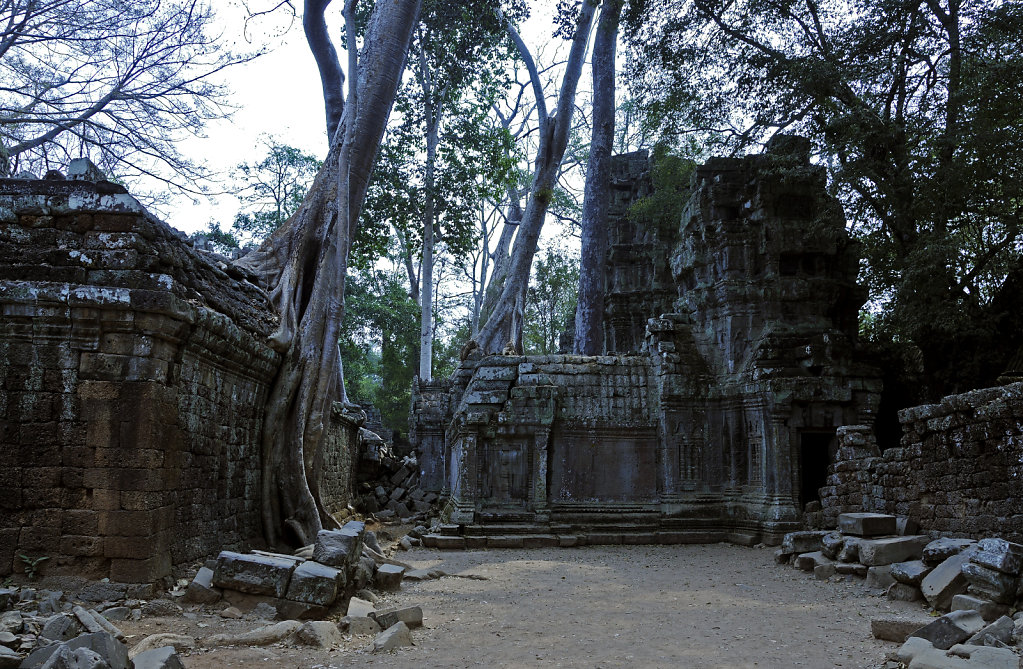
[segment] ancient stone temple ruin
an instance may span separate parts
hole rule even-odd
[[[803,505],[816,499],[836,447],[836,429],[843,425],[872,423],[881,390],[875,370],[861,360],[856,345],[857,312],[866,294],[856,283],[857,246],[847,235],[840,206],[826,194],[824,169],[810,165],[808,144],[797,138],[777,137],[764,155],[712,160],[696,170],[687,207],[680,223],[664,231],[641,225],[627,215],[631,203],[651,189],[645,152],[617,158],[606,280],[605,356],[492,356],[466,360],[450,379],[420,385],[413,401],[413,432],[423,467],[424,483],[449,496],[447,534],[431,538],[441,546],[568,545],[583,543],[775,542],[800,524]]]
[[[268,343],[277,320],[256,280],[217,256],[194,248],[182,235],[148,213],[124,188],[104,180],[86,161],[74,161],[68,175],[74,179],[0,179],[0,533],[0,577],[22,566],[19,556],[48,557],[47,570],[131,582],[150,582],[170,574],[172,566],[261,541],[260,499],[261,439],[265,400],[281,357]],[[315,484],[332,512],[351,500],[352,445],[359,431],[357,418],[335,411]]]

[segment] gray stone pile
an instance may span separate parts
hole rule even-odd
[[[866,585],[894,600],[924,603],[941,615],[928,624],[899,619],[872,620],[872,633],[877,638],[904,643],[900,650],[893,654],[889,666],[916,669],[949,669],[981,667],[1019,667],[1019,655],[1023,638],[1023,612],[1010,615],[1023,605],[1023,546],[996,537],[977,540],[913,534],[917,528],[910,519],[875,513],[851,513],[838,515],[838,530],[816,530],[788,533],[776,555],[776,562],[811,571],[820,579],[854,576],[865,578]]]
[[[391,453],[389,444],[373,433],[363,430],[358,471],[360,493],[355,502],[355,509],[364,514],[371,514],[380,520],[400,520],[404,522],[425,519],[439,498],[436,493],[423,491],[419,485],[421,471],[414,454],[399,459]]]

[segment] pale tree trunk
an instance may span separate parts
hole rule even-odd
[[[436,162],[442,103],[433,104],[433,85],[424,49],[421,44],[418,78],[424,97],[424,108],[426,139],[426,157],[424,183],[426,197],[423,213],[423,253],[420,269],[422,290],[419,377],[421,381],[430,381],[432,376],[433,310],[433,271],[435,211],[435,180]]]
[[[618,27],[623,0],[604,0],[597,27],[591,59],[593,82],[593,112],[590,151],[585,186],[581,228],[581,253],[578,297],[575,321],[575,352],[584,355],[599,355],[603,354],[604,282],[608,237],[607,225],[610,196],[610,162],[615,129],[615,56]]]
[[[304,4],[303,17],[304,34],[317,66],[320,76],[325,107],[327,139],[329,144],[341,120],[344,107],[343,88],[345,77],[340,65],[336,51],[330,39],[324,17],[324,13],[331,0],[306,0]]]
[[[588,37],[592,26],[595,7],[589,0],[584,0],[581,5],[573,40],[560,91],[556,113],[548,118],[543,107],[543,94],[535,66],[523,43],[509,22],[507,26],[512,38],[526,62],[537,96],[537,108],[540,113],[540,140],[529,197],[517,235],[501,293],[494,308],[475,340],[483,353],[498,353],[510,347],[521,352],[521,343],[525,296],[531,265],[567,146],[578,82],[581,75]]]
[[[414,265],[410,243],[405,235],[397,228],[392,228],[401,246],[402,252],[402,260],[409,280],[410,288],[410,296],[414,303],[420,306],[419,279],[419,275]]]
[[[517,188],[509,187],[508,191],[509,203],[507,207],[506,221],[502,228],[496,248],[491,256],[493,263],[489,280],[483,290],[483,301],[478,320],[486,321],[496,306],[501,295],[509,266],[510,266],[512,242],[523,216],[520,200],[521,196]],[[474,338],[478,334],[480,326],[478,324],[473,334]]]
[[[349,247],[357,225],[373,163],[403,70],[411,32],[418,18],[420,0],[396,0],[377,4],[368,24],[357,75],[349,71],[349,79],[357,82],[357,100],[351,93],[327,157],[300,209],[256,251],[238,262],[262,276],[282,322],[271,341],[284,357],[268,397],[262,437],[262,512],[266,539],[272,545],[309,543],[324,525],[336,526],[317,497],[312,469],[324,437],[332,401],[345,400],[337,344],[344,304],[344,284]]]

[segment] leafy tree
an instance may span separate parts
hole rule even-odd
[[[576,311],[577,292],[579,283],[579,264],[577,259],[571,258],[552,248],[548,248],[535,264],[531,284],[527,292],[523,338],[524,350],[529,354],[549,355],[558,352],[561,333]]]
[[[298,149],[278,142],[272,138],[264,140],[267,153],[257,164],[243,163],[238,166],[237,175],[240,185],[237,195],[244,208],[236,216],[231,229],[242,241],[259,243],[282,225],[299,207],[322,164],[317,158]]]
[[[878,318],[872,334],[893,343],[911,344],[920,353],[923,393],[927,398],[991,383],[1021,339],[1011,326],[1020,307],[1009,291],[1012,276],[1022,271],[1019,217],[1023,155],[1023,87],[1023,9],[1020,4],[980,0],[852,0],[810,0],[800,3],[772,0],[648,0],[634,4],[627,21],[635,55],[632,79],[644,96],[650,121],[666,138],[697,135],[710,145],[741,151],[779,130],[798,131],[812,138],[817,155],[832,168],[832,188],[845,204],[853,231],[864,244],[867,260],[865,275]]]
[[[212,82],[212,77],[227,67],[251,57],[233,54],[219,44],[210,3],[193,0],[10,0],[0,4],[0,137],[0,174],[15,174],[23,170],[39,172],[64,166],[71,159],[86,155],[112,175],[128,180],[145,175],[160,178],[181,191],[198,192],[193,181],[203,176],[194,163],[179,153],[176,145],[184,136],[197,134],[207,121],[224,117],[225,88]]]

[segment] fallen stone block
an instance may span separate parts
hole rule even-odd
[[[307,561],[296,567],[292,574],[285,598],[290,601],[303,602],[328,607],[336,600],[339,591],[344,585],[344,574],[337,569],[312,561]]]
[[[896,529],[896,533],[902,536],[919,534],[919,523],[911,518],[904,516],[897,516]]]
[[[893,563],[891,572],[892,576],[897,582],[914,586],[919,586],[923,579],[932,569],[925,565],[922,560],[914,560],[912,561]]]
[[[87,625],[90,631],[105,631],[121,641],[125,641],[125,636],[123,632],[109,621],[105,614],[101,614],[94,610],[85,611],[76,605],[73,610],[77,617],[81,618],[81,614],[85,614],[91,617],[93,622],[100,628],[95,630]]]
[[[423,611],[421,607],[417,606],[386,609],[369,615],[378,622],[381,628],[385,629],[389,628],[398,622],[403,622],[411,629],[417,628],[423,626]]]
[[[823,564],[816,566],[813,570],[814,577],[818,580],[826,580],[837,573],[835,565],[832,563],[827,564]]]
[[[949,610],[952,599],[955,595],[966,593],[968,583],[962,572],[962,566],[970,560],[969,552],[961,552],[952,555],[935,567],[921,582],[921,590],[928,603],[935,609],[945,611]]]
[[[966,669],[1019,669],[1019,657],[1010,649],[979,646],[958,645],[953,647],[945,654],[949,661],[954,659],[965,660],[965,664],[955,665],[941,665],[937,664],[929,665],[922,663],[918,665],[910,665],[915,669],[958,669],[962,667]]]
[[[98,581],[89,584],[78,593],[77,599],[88,602],[118,601],[126,598],[128,584]]]
[[[175,602],[165,599],[156,599],[144,604],[141,610],[143,616],[150,617],[168,617],[180,615],[183,611],[182,607]]]
[[[1003,616],[989,624],[966,641],[966,645],[978,645],[999,647],[1002,645],[1007,645],[1012,642],[1014,627],[1014,623],[1013,619],[1007,616]]]
[[[0,645],[0,669],[15,669],[19,667],[23,660],[23,656],[19,653],[5,646]]]
[[[875,638],[902,643],[914,632],[922,627],[927,623],[899,618],[877,618],[871,620],[871,633]]]
[[[998,538],[986,538],[980,540],[977,545],[977,549],[972,558],[973,562],[1009,575],[1019,575],[1023,568],[1023,545],[1011,542]]]
[[[910,635],[903,644],[893,655],[895,659],[907,665],[916,657],[926,652],[932,652],[936,650],[932,644],[926,639]]]
[[[196,648],[196,641],[193,637],[189,636],[171,633],[161,633],[147,636],[132,647],[128,654],[129,658],[133,659],[140,654],[153,650],[166,647],[170,647],[177,652],[184,652]]]
[[[891,575],[891,565],[869,566],[866,577],[866,587],[877,590],[887,590],[891,585],[895,583],[894,579]]]
[[[105,669],[109,666],[99,654],[87,648],[78,648],[73,650],[63,643],[56,646],[55,650],[41,666],[40,669]]]
[[[126,620],[131,614],[131,609],[125,606],[118,606],[104,609],[102,614],[105,619],[112,622],[117,622]]]
[[[352,597],[349,602],[346,615],[354,617],[362,617],[369,616],[375,612],[375,608],[372,602],[358,597]]]
[[[271,604],[267,602],[260,602],[247,613],[245,614],[245,618],[255,620],[273,620],[277,615],[277,606]]]
[[[235,590],[245,593],[271,596],[279,598],[284,596],[293,571],[296,566],[296,561],[263,555],[241,554],[229,551],[223,551],[218,555],[217,564],[212,583],[215,587]]]
[[[41,638],[59,642],[67,641],[76,637],[86,629],[77,618],[71,615],[65,614],[59,614],[48,618],[39,634]]]
[[[9,611],[0,615],[0,631],[5,631],[17,634],[21,632],[24,626],[24,620],[21,611]]]
[[[184,669],[184,666],[174,647],[165,646],[143,652],[133,658],[134,665],[134,669]]]
[[[863,564],[870,566],[878,566],[891,564],[919,558],[923,548],[928,542],[928,537],[921,535],[895,537],[876,539],[859,539],[859,561]]]
[[[834,531],[826,534],[821,541],[822,546],[821,550],[824,555],[830,559],[836,560],[845,542],[845,538],[841,533]]]
[[[213,570],[204,566],[199,569],[192,581],[188,584],[184,598],[185,601],[199,604],[212,604],[217,602],[221,599],[222,595],[221,591],[213,586],[213,580],[214,574]]]
[[[335,623],[328,621],[308,621],[297,630],[296,637],[301,643],[323,649],[328,649],[341,644],[343,640],[341,633]]]
[[[20,666],[25,669],[37,669],[46,665],[52,655],[62,649],[66,649],[72,653],[80,649],[91,651],[97,655],[109,665],[110,669],[129,669],[131,665],[126,645],[116,639],[111,635],[102,632],[85,634],[65,642],[42,647],[35,650],[26,657]]]
[[[869,513],[843,513],[838,516],[838,528],[841,533],[865,537],[873,537],[897,534],[897,520],[895,516],[885,514]]]
[[[854,563],[859,561],[859,539],[852,537],[846,537],[838,556],[838,561],[845,563]]]
[[[296,620],[319,619],[325,618],[329,612],[329,607],[303,602],[296,602],[283,599],[278,601],[276,608],[276,616],[285,620]]]
[[[926,639],[934,648],[945,650],[968,639],[986,626],[979,613],[971,611],[957,611],[945,615],[914,632],[911,636]]]
[[[943,562],[949,558],[960,553],[970,546],[977,543],[971,539],[940,538],[930,542],[924,547],[921,558],[928,566],[935,566]]]
[[[821,540],[829,531],[798,531],[785,534],[781,546],[781,551],[792,554],[800,554],[821,550]]]
[[[406,569],[397,565],[385,564],[379,566],[374,576],[374,584],[378,589],[388,591],[395,591],[399,589]]]
[[[238,634],[223,634],[213,635],[201,641],[202,645],[206,647],[211,647],[227,645],[240,645],[263,646],[279,642],[289,638],[295,634],[302,625],[299,621],[289,620],[255,629],[250,631]]]
[[[341,569],[348,569],[355,565],[362,553],[364,529],[364,524],[355,525],[348,523],[340,530],[322,530],[318,532],[313,552],[313,560],[324,565]]]
[[[835,563],[836,573],[843,575],[854,575],[861,578],[865,578],[867,575],[870,568],[857,562],[845,563],[840,562]]]
[[[1008,614],[1011,610],[1009,606],[996,604],[988,600],[967,594],[958,594],[953,597],[950,607],[952,611],[963,610],[970,610],[977,611],[985,621],[993,621],[1002,616]]]
[[[381,631],[380,625],[372,618],[364,616],[344,616],[340,622],[340,626],[348,631],[350,634],[359,636],[374,635]]]
[[[886,592],[886,597],[891,601],[903,601],[910,602],[921,601],[924,599],[922,594],[917,586],[896,582],[891,585]]]
[[[962,572],[968,583],[969,592],[999,604],[1010,604],[1015,601],[1018,583],[1017,577],[976,563],[976,554],[974,554],[969,561],[962,566]]]
[[[804,571],[812,572],[818,566],[827,564],[831,564],[831,560],[825,557],[821,551],[814,551],[816,552],[804,553],[795,557],[794,562],[796,567]]]
[[[387,652],[402,647],[414,645],[409,627],[402,622],[398,622],[377,635],[373,641],[373,652]]]
[[[228,619],[240,619],[243,617],[243,613],[237,607],[231,606],[221,611],[219,615],[223,618]]]

